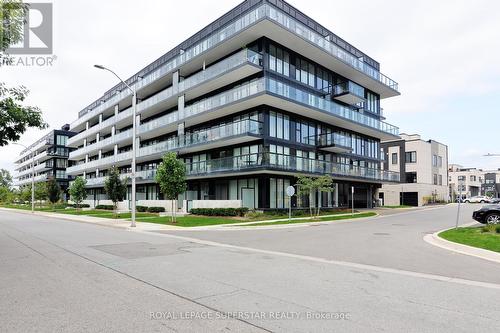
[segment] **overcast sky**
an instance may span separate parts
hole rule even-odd
[[[381,72],[399,83],[401,96],[381,101],[388,122],[398,126],[403,133],[420,133],[425,140],[431,138],[449,146],[449,162],[473,167],[500,168],[500,157],[482,157],[486,152],[500,153],[499,137],[500,103],[500,2],[492,0],[459,1],[455,0],[428,1],[374,0],[343,1],[337,0],[291,0],[290,3],[364,52],[381,63]],[[125,78],[130,76],[238,4],[239,0],[202,1],[198,0],[173,1],[157,0],[54,0],[54,53],[57,57],[53,67],[0,67],[0,80],[11,86],[23,84],[32,91],[26,103],[39,106],[52,130],[75,120],[79,111],[99,97],[117,82],[110,74],[91,67],[96,63],[108,65]],[[0,149],[0,168],[14,169],[13,161],[22,148],[10,145]],[[19,142],[27,145],[39,138],[47,131],[29,130]]]

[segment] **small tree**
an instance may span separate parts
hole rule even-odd
[[[54,177],[50,177],[47,183],[47,190],[48,198],[51,204],[53,205],[60,200],[61,193],[61,189],[59,185]]]
[[[321,200],[321,194],[324,192],[328,193],[333,191],[333,180],[331,176],[327,175],[322,175],[324,176],[317,177],[314,181],[314,187],[317,191],[319,195],[319,198],[317,206],[317,216],[321,215],[320,214]]]
[[[80,207],[80,205],[87,195],[85,187],[86,185],[86,180],[82,177],[76,177],[76,178],[72,183],[69,189],[69,192],[71,200],[75,203],[77,211]]]
[[[304,176],[299,176],[297,182],[297,195],[299,196],[303,196],[307,195],[309,198],[309,209],[311,218],[313,217],[312,202],[312,196],[314,189],[314,179],[310,177]]]
[[[174,206],[174,202],[176,204],[178,196],[186,191],[187,187],[186,180],[186,171],[184,163],[178,159],[176,153],[172,152],[169,152],[164,155],[161,163],[158,167],[155,179],[159,185],[161,191],[167,199],[172,201],[172,212],[171,219],[172,223],[176,223],[176,218]]]
[[[42,205],[42,201],[47,199],[48,196],[47,185],[45,182],[35,183],[35,200],[39,201],[40,207],[41,209]]]
[[[0,185],[0,202],[5,203],[9,202],[11,197],[11,193],[9,189],[9,188],[5,187],[7,186]]]
[[[3,186],[9,189],[12,187],[12,177],[9,171],[5,169],[0,169],[0,186]]]
[[[117,168],[113,167],[110,171],[109,175],[105,182],[104,187],[109,199],[113,202],[113,209],[114,215],[116,218],[117,210],[117,203],[122,200],[126,197],[127,187],[127,180],[120,180],[120,174]]]
[[[32,197],[31,184],[27,184],[29,185],[25,185],[20,188],[19,198],[22,203],[26,203],[27,202],[31,203]]]

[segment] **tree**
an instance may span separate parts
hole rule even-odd
[[[186,180],[186,171],[184,163],[178,159],[176,153],[172,152],[168,152],[163,157],[163,159],[157,169],[155,180],[159,185],[161,191],[168,200],[171,200],[172,206],[172,212],[171,219],[172,223],[176,223],[176,216],[174,207],[174,203],[176,204],[178,196],[186,191],[187,187]]]
[[[110,171],[109,175],[105,181],[104,187],[109,199],[113,202],[113,208],[114,214],[116,217],[117,209],[117,203],[122,200],[126,197],[127,189],[127,181],[126,179],[122,181],[120,178],[120,174],[117,168],[113,167]]]
[[[0,24],[0,61],[4,62],[8,60],[6,52],[9,47],[22,41],[24,36],[24,25],[26,22],[26,14],[29,9],[29,4],[24,3],[20,0],[0,0],[0,20],[3,24]]]
[[[31,203],[32,197],[31,184],[26,184],[28,185],[25,185],[20,188],[19,199],[24,203],[29,202],[27,203]]]
[[[26,106],[21,104],[25,99],[30,91],[23,86],[15,88],[7,88],[4,83],[0,83],[0,147],[7,145],[9,141],[18,141],[21,135],[25,133],[28,127],[32,127],[42,129],[49,127],[44,121],[42,117],[42,113],[38,107]]]
[[[53,204],[54,204],[60,200],[61,193],[61,189],[59,185],[54,177],[50,177],[47,183],[47,192],[49,201]]]
[[[326,193],[334,191],[333,190],[333,180],[331,176],[327,175],[317,177],[314,181],[314,187],[316,191],[317,189],[319,199],[318,200],[317,211],[317,215],[318,217],[320,213],[321,201],[321,195],[324,191]]]
[[[39,201],[40,207],[42,206],[42,201],[47,199],[48,196],[47,185],[45,182],[38,182],[40,183],[35,183],[35,200]]]
[[[9,189],[12,187],[12,177],[9,171],[5,169],[0,169],[0,186],[3,186]]]
[[[12,194],[9,188],[5,187],[7,186],[0,185],[0,202],[4,202],[2,203],[8,202],[11,200],[12,196]]]
[[[296,182],[297,188],[297,195],[299,196],[303,196],[307,195],[309,198],[309,206],[310,216],[313,217],[312,204],[312,196],[314,188],[314,182],[313,178],[305,176],[298,176],[297,183]]]
[[[297,189],[298,195],[309,195],[309,208],[311,217],[313,217],[313,197],[314,193],[318,193],[318,198],[316,215],[319,216],[320,210],[321,193],[326,192],[333,192],[333,180],[331,176],[327,175],[322,175],[324,176],[315,177],[299,176],[297,182]]]
[[[82,177],[76,177],[76,178],[72,183],[69,189],[70,199],[75,203],[77,210],[80,208],[80,205],[87,195],[85,185],[86,187],[86,180]]]

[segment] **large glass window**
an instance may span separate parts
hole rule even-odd
[[[315,145],[316,129],[313,123],[311,123],[304,121],[297,121],[296,124],[296,141],[300,143],[311,145]]]
[[[369,92],[367,92],[366,109],[371,112],[379,114],[379,103],[378,96]]]
[[[66,145],[68,138],[68,136],[62,135],[57,135],[56,140],[57,145],[64,146]]]
[[[288,140],[290,139],[289,134],[289,127],[290,125],[289,116],[284,114],[271,111],[270,114],[270,119],[269,123],[270,127],[269,134],[272,137]]]
[[[270,44],[269,55],[269,66],[270,70],[277,72],[284,75],[289,76],[290,60],[289,53],[280,48]]]
[[[297,57],[296,68],[296,80],[313,87],[315,87],[315,68],[313,64],[308,62],[308,61],[298,58]]]
[[[270,178],[270,208],[288,208],[290,204],[290,198],[286,196],[286,189],[290,184],[290,180],[281,178]]]

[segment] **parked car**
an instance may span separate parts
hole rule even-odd
[[[492,200],[488,197],[486,196],[472,196],[474,197],[467,198],[463,201],[466,203],[490,203],[491,201]]]
[[[500,224],[500,205],[496,204],[494,205],[487,205],[473,212],[472,218],[477,221],[484,224]]]
[[[496,204],[500,203],[500,198],[491,198],[490,201],[490,203],[495,204]]]

